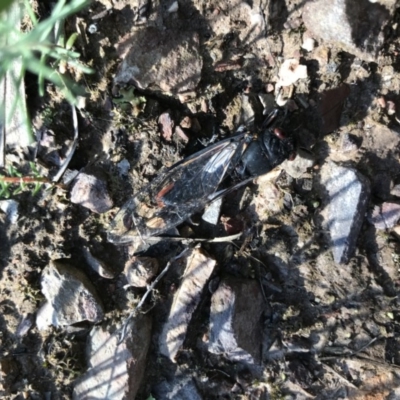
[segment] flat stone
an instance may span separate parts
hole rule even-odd
[[[376,229],[381,230],[389,229],[394,227],[400,218],[400,204],[391,202],[386,202],[379,206],[375,206],[371,215],[368,220],[374,225]]]
[[[38,314],[39,322],[36,323],[43,328],[47,322],[48,323],[57,327],[61,327],[85,321],[96,323],[102,320],[104,316],[103,307],[94,287],[84,273],[71,265],[57,261],[51,261],[49,265],[43,270],[41,280],[41,286],[42,292],[47,301]]]
[[[160,353],[167,357],[173,362],[176,355],[184,342],[192,315],[200,301],[203,289],[214,269],[216,261],[208,256],[202,249],[193,249],[187,255],[186,268],[184,273],[182,282],[174,297],[168,320],[164,326],[159,338]]]
[[[129,39],[130,49],[118,70],[114,80],[117,85],[133,84],[140,89],[151,89],[174,94],[186,92],[194,90],[200,81],[203,62],[199,52],[199,40],[196,34],[170,29],[166,32],[153,27],[149,27],[135,32],[133,37]],[[127,47],[125,42],[123,47]]]
[[[141,315],[133,321],[132,332],[121,344],[118,344],[118,336],[111,333],[112,328],[104,326],[95,326],[90,333],[87,354],[89,367],[87,372],[77,379],[74,386],[73,397],[74,400],[95,399],[107,399],[111,400],[134,399],[138,390],[144,374],[147,354],[150,345],[152,320],[148,315]]]
[[[321,169],[321,182],[326,192],[326,196],[325,200],[327,205],[323,213],[324,223],[329,230],[330,234],[334,259],[335,263],[347,263],[353,254],[369,200],[370,192],[368,180],[354,169],[342,167],[332,162],[327,162]]]
[[[211,303],[210,322],[210,336],[208,349],[211,353],[223,355],[231,361],[242,362],[253,365],[260,362],[261,353],[262,331],[261,319],[265,305],[258,281],[229,278],[222,281],[212,297]]]
[[[364,60],[370,62],[375,61],[379,51],[382,47],[384,43],[384,29],[391,19],[395,9],[395,0],[391,0],[385,1],[385,4],[361,0],[316,0],[305,4],[302,15],[305,26],[313,35],[317,39],[321,39],[334,46],[340,47],[344,50],[351,53]]]
[[[77,204],[89,209],[93,212],[100,213],[104,213],[113,207],[113,203],[108,193],[107,186],[104,181],[94,176],[83,173],[80,173],[75,180],[72,187],[70,199],[72,203]]]
[[[151,280],[157,273],[159,265],[157,259],[148,257],[134,257],[126,262],[124,270],[124,274],[130,286],[139,287],[145,287],[149,284]]]

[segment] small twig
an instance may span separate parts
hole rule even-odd
[[[120,331],[119,330],[120,336],[118,341],[118,345],[123,342],[127,334],[128,330],[128,326],[131,321],[137,314],[143,305],[145,301],[154,288],[168,271],[173,262],[177,260],[183,256],[189,249],[188,247],[178,255],[174,257],[170,260],[162,271],[152,283],[153,284],[149,285],[146,292],[139,303],[130,314],[123,324],[123,325]]]
[[[376,341],[382,338],[380,337],[382,336],[378,336],[374,338],[369,342],[365,345],[359,349],[355,351],[351,351],[348,353],[344,353],[336,355],[338,356],[319,357],[319,360],[322,361],[335,360],[341,358],[349,358],[357,355],[361,352],[363,351],[371,345]]]
[[[34,177],[28,176],[20,177],[16,177],[0,176],[0,181],[8,183],[19,183],[17,184],[24,183],[52,183],[48,178],[42,177]]]
[[[63,164],[61,165],[60,169],[55,176],[54,176],[52,180],[53,182],[57,182],[61,177],[64,173],[68,166],[75,152],[77,145],[79,135],[77,114],[75,106],[71,105],[72,111],[72,115],[74,134],[73,142],[70,150]]]
[[[161,241],[165,241],[180,242],[184,244],[189,244],[198,242],[215,243],[227,242],[231,242],[238,239],[242,236],[243,232],[238,233],[233,235],[217,237],[209,239],[207,238],[187,238],[175,236],[162,236],[144,237],[140,235],[133,238],[139,238],[142,242],[157,243]]]

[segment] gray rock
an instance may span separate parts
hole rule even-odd
[[[37,321],[37,325],[44,328],[46,323],[57,327],[61,327],[85,321],[98,322],[104,317],[103,307],[94,287],[87,277],[79,270],[73,266],[56,261],[51,261],[49,265],[43,270],[41,280],[41,286],[42,292],[48,302],[38,311]]]
[[[261,327],[261,317],[265,306],[263,297],[258,282],[251,280],[246,281],[242,279],[229,278],[222,281],[212,297],[211,311],[210,316],[210,336],[208,349],[211,353],[223,355],[232,361],[242,362],[253,365],[260,363],[262,334]]]
[[[174,377],[173,381],[169,382],[168,381],[164,381],[157,385],[154,389],[154,395],[156,399],[163,400],[203,400],[194,382],[193,378],[189,377]]]
[[[132,335],[128,337],[120,344],[118,344],[118,336],[110,333],[111,328],[99,326],[94,327],[90,335],[87,351],[89,368],[87,372],[75,381],[73,396],[73,400],[94,399],[106,399],[111,400],[134,399],[140,385],[145,369],[146,358],[151,338],[151,329],[152,323],[149,315],[141,315],[133,322]]]
[[[175,30],[161,31],[155,28],[150,27],[136,32],[134,36],[130,40],[130,50],[120,66],[114,80],[115,84],[119,85],[132,84],[141,89],[147,89],[160,90],[166,93],[172,93],[176,94],[194,90],[197,86],[201,77],[202,59],[199,53],[199,42],[198,38],[195,34],[182,32],[181,30]]]
[[[339,166],[332,162],[328,162],[321,168],[321,182],[325,188],[327,197],[325,200],[327,205],[323,213],[324,220],[330,234],[334,259],[335,263],[347,263],[355,251],[355,247],[364,217],[370,194],[369,183],[366,178],[353,169]]]
[[[307,151],[302,149],[298,149],[296,157],[294,160],[286,160],[281,166],[290,176],[296,179],[300,178],[313,166],[315,162],[315,158],[313,154]]]
[[[130,164],[128,160],[124,158],[117,164],[117,167],[121,176],[127,176],[129,172],[130,166]]]
[[[173,362],[176,355],[184,342],[189,324],[193,314],[201,298],[202,291],[214,269],[216,261],[208,256],[205,252],[200,249],[193,249],[187,255],[186,267],[181,285],[175,294],[168,320],[164,326],[159,338],[160,353],[166,356]]]
[[[315,1],[306,3],[303,10],[303,20],[308,30],[312,33],[315,38],[324,40],[330,44],[340,47],[366,61],[376,61],[377,54],[384,44],[384,28],[390,21],[395,9],[395,0],[391,0],[385,1],[385,5],[361,0],[355,0],[351,1],[343,0],[317,0]]]
[[[400,218],[400,204],[390,202],[386,202],[379,206],[375,206],[371,216],[370,215],[369,221],[374,225],[376,229],[381,230],[389,229],[394,227]]]
[[[16,223],[19,217],[19,211],[18,213],[19,204],[18,202],[12,199],[7,199],[9,200],[1,200],[0,203],[0,209],[4,212],[6,213],[7,220],[12,224]]]
[[[94,176],[83,173],[80,173],[75,180],[71,191],[71,195],[70,199],[72,203],[77,204],[89,209],[93,212],[100,213],[104,213],[113,207],[113,203],[108,193],[106,183]]]
[[[149,284],[151,280],[157,273],[159,265],[157,259],[152,258],[148,257],[134,257],[125,263],[124,274],[130,286],[139,287],[145,287]]]

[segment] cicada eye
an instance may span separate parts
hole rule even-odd
[[[278,128],[274,128],[273,132],[278,138],[282,140],[286,139],[286,135],[283,131],[282,129]]]
[[[123,216],[123,224],[126,229],[131,229],[133,225],[133,218],[131,214],[129,213],[128,213]]]
[[[294,150],[293,152],[289,154],[288,160],[291,161],[292,161],[296,158],[297,154]]]

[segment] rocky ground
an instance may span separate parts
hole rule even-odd
[[[75,46],[95,74],[82,76],[71,68],[66,72],[86,89],[86,97],[78,110],[79,142],[60,185],[44,185],[37,194],[27,189],[0,203],[0,395],[6,399],[326,399],[400,399],[399,239],[400,235],[400,103],[400,19],[395,0],[314,0],[194,1],[99,0],[66,22],[66,31],[80,33]],[[258,133],[267,112],[277,105],[284,111],[278,125],[296,140],[298,157],[230,194],[216,209],[217,219],[206,225],[199,214],[178,227],[180,236],[210,239],[238,235],[228,242],[161,241],[140,252],[138,245],[109,243],[106,232],[118,209],[162,170],[216,140],[224,139],[242,125]],[[6,160],[24,175],[32,175],[27,162],[33,160],[40,176],[53,177],[68,155],[74,135],[72,110],[50,84],[45,98],[38,98],[33,78],[28,76],[25,90],[38,141],[33,148],[8,147]],[[138,307],[122,337],[121,329],[134,308]],[[44,1],[37,10],[44,18],[49,12]],[[152,291],[145,288],[156,281]]]

